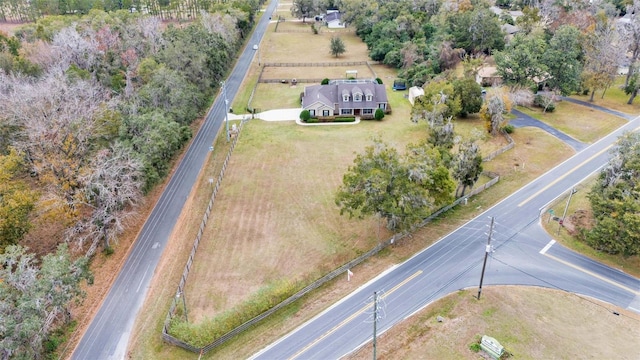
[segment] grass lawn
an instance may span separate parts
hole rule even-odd
[[[295,108],[301,108],[300,99],[300,93],[304,91],[304,84],[292,86],[291,84],[274,84],[258,83],[256,90],[256,95],[251,105],[258,111],[262,111],[274,109]]]
[[[271,123],[252,121],[244,130],[226,174],[224,184],[208,226],[191,273],[186,293],[190,319],[201,319],[236,303],[263,284],[279,277],[330,269],[376,242],[375,219],[353,221],[340,217],[332,200],[332,192],[340,182],[342,172],[352,161],[354,152],[369,144],[370,135],[377,134],[399,146],[422,137],[425,130],[421,126],[390,117],[381,122],[364,122],[362,127],[327,127],[317,128],[296,126],[291,123]],[[320,291],[282,312],[252,331],[205,357],[230,359],[247,356],[327,306],[330,300],[344,295],[391,264],[397,263],[436,240],[561,160],[549,163],[545,149],[562,146],[557,139],[531,129],[518,129],[513,136],[519,146],[485,165],[491,171],[503,171],[504,180],[489,191],[471,199],[468,206],[453,211],[447,217],[422,230],[393,249],[357,268],[358,279],[346,286],[338,280],[326,286],[325,292]],[[166,259],[167,275],[155,280],[145,308],[152,309],[137,322],[140,336],[132,344],[134,358],[160,357],[177,359],[186,356],[182,350],[162,344],[157,335],[174,288],[165,286],[181,274],[183,263],[175,259],[187,257],[195,226],[187,225],[199,221],[199,215],[184,215],[174,236],[188,234],[188,240],[171,240],[171,244],[187,244],[173,252],[174,256]],[[512,167],[513,158],[529,164],[525,169]],[[199,193],[209,185],[201,181]],[[206,175],[215,172],[207,168]],[[390,234],[383,232],[383,238]]]
[[[280,27],[284,24],[291,24],[300,31],[310,27],[301,23],[289,22],[279,24],[278,32],[268,32],[262,42],[260,48],[262,61],[266,63],[307,63],[330,62],[355,62],[368,60],[368,52],[366,46],[354,32],[350,31],[331,32],[327,31],[323,31],[316,35],[309,30],[308,32],[280,32]],[[345,45],[345,53],[337,57],[333,56],[330,52],[330,41],[332,36],[339,36],[343,41]],[[307,44],[312,45],[305,49],[301,44]]]
[[[471,350],[470,346],[484,335],[496,338],[515,359],[636,359],[640,358],[640,350],[637,345],[640,337],[639,316],[633,312],[616,309],[622,316],[614,316],[610,305],[556,290],[528,287],[494,286],[483,289],[481,301],[475,298],[475,289],[460,291],[441,299],[378,337],[377,342],[377,354],[379,359],[472,359],[487,358]],[[351,360],[372,358],[372,347],[370,342],[346,359]],[[442,322],[437,321],[438,316],[444,318]]]
[[[541,108],[529,108],[518,107],[519,110],[571,136],[580,141],[587,143],[592,143],[608,134],[628,122],[622,118],[566,101],[558,102],[554,112],[549,112],[543,113]]]

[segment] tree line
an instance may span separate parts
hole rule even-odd
[[[40,358],[51,333],[57,326],[70,321],[69,306],[71,299],[81,296],[80,281],[91,281],[87,261],[99,249],[110,250],[149,191],[166,177],[176,154],[192,136],[191,123],[204,114],[251,26],[258,3],[247,1],[212,6],[212,12],[200,12],[196,20],[178,27],[164,25],[160,18],[126,11],[106,12],[91,9],[87,15],[44,17],[15,31],[15,36],[0,33],[0,255],[0,316],[3,320],[0,329],[1,358]]]
[[[507,85],[533,89],[546,88],[564,95],[575,92],[590,93],[592,100],[596,91],[605,91],[611,86],[620,66],[629,66],[624,88],[630,97],[628,102],[632,103],[640,87],[637,62],[640,55],[640,2],[609,0],[596,2],[584,0],[567,2],[548,0],[539,1],[503,0],[496,3],[506,11],[498,15],[490,6],[494,4],[485,0],[403,0],[394,2],[362,0],[294,0],[291,13],[302,18],[322,13],[327,9],[338,8],[342,14],[342,20],[356,31],[367,45],[370,58],[398,68],[401,76],[411,85],[420,86],[455,68],[464,58],[494,56],[498,72]],[[515,34],[511,35],[505,32],[505,25],[516,25]],[[505,10],[521,10],[521,15],[513,16]]]
[[[227,1],[211,0],[37,0],[33,1],[15,0],[0,0],[0,21],[21,22],[32,21],[50,15],[88,14],[92,9],[110,12],[121,10],[146,14],[159,17],[164,20],[189,20],[196,19],[201,11],[211,9],[213,5],[225,4]]]

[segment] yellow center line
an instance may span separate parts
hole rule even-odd
[[[609,279],[590,271],[569,262],[558,258],[552,255],[545,253],[544,255],[556,261],[566,265],[587,274],[601,280],[611,284],[631,293],[636,295],[640,295],[640,291],[634,290],[626,286]]]
[[[347,318],[305,347],[288,359],[291,360],[296,358],[307,351],[318,343],[332,334],[345,325],[350,322],[357,317],[367,310],[372,306],[368,305],[363,307]],[[415,273],[407,278],[385,293],[378,298],[383,299],[390,295],[397,290],[422,273],[424,271],[420,270]]]
[[[571,174],[576,170],[611,148],[615,144],[611,144],[578,165],[572,169],[556,179],[548,184],[540,190],[535,193],[525,200],[518,204],[518,207],[521,207],[528,202],[534,198]]]

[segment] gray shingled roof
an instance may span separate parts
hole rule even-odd
[[[329,22],[335,20],[341,21],[341,13],[337,12],[332,12],[325,15],[324,16],[324,21],[328,23]]]
[[[303,109],[317,102],[321,102],[326,105],[333,108],[335,104],[339,104],[339,108],[377,108],[377,103],[389,103],[384,85],[373,83],[360,83],[356,84],[342,83],[340,84],[318,85],[306,87],[302,103]],[[365,95],[362,101],[354,103],[352,93],[357,92]],[[342,101],[342,96],[346,93],[350,94],[350,101],[346,102]],[[367,93],[373,95],[373,101],[365,101]]]

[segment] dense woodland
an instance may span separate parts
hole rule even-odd
[[[56,348],[45,340],[54,328],[71,320],[68,308],[70,301],[81,294],[80,281],[91,281],[86,261],[99,249],[109,251],[146,194],[165,178],[177,153],[192,136],[191,123],[202,116],[249,31],[259,4],[249,1],[215,6],[198,14],[198,20],[181,26],[166,25],[157,17],[124,11],[110,12],[91,10],[84,16],[70,15],[43,17],[18,29],[13,37],[0,33],[0,200],[0,347],[0,358],[39,358],[44,346]]]
[[[185,20],[195,19],[201,11],[211,9],[213,5],[227,3],[226,1],[210,0],[34,0],[30,1],[20,0],[0,0],[0,21],[7,21],[18,22],[33,21],[48,15],[88,14],[92,9],[110,12],[121,10],[132,12],[139,12],[159,17],[164,20],[176,19]]]

